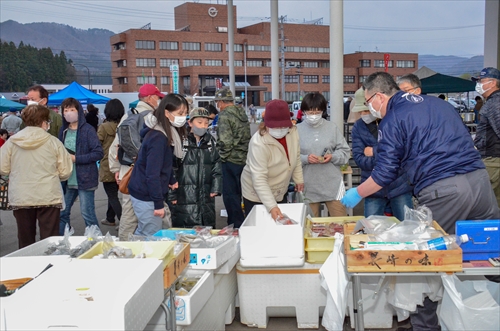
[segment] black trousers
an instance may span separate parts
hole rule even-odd
[[[108,222],[115,223],[115,215],[120,221],[122,213],[122,206],[120,201],[118,197],[118,184],[115,182],[103,182],[103,186],[106,193],[108,197],[108,208],[106,214],[106,218]]]

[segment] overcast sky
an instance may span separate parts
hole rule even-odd
[[[469,57],[484,54],[484,20],[485,0],[405,0],[344,0],[344,53],[351,53],[356,51],[409,52],[438,55],[452,55]],[[152,29],[174,29],[173,15],[175,7],[185,2],[172,0],[142,1],[125,0],[117,1],[100,1],[54,0],[46,1],[0,0],[0,23],[10,19],[21,23],[42,22],[53,22],[65,24],[82,29],[99,28],[107,29],[117,33],[133,28],[138,28],[152,22]],[[329,0],[279,0],[279,15],[286,15],[291,22],[300,22],[323,17],[325,26],[329,24]],[[270,15],[270,0],[232,0],[237,9],[238,27],[254,24],[267,19]],[[202,3],[225,4],[226,0],[201,0]]]

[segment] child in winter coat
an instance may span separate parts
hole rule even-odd
[[[195,108],[190,112],[189,123],[191,131],[183,143],[183,158],[176,173],[176,177],[179,185],[177,189],[169,193],[169,200],[172,204],[172,227],[179,227],[190,228],[197,225],[210,226],[215,227],[215,196],[219,195],[222,191],[222,177],[220,157],[217,149],[215,140],[207,130],[210,116],[208,111],[203,108]]]

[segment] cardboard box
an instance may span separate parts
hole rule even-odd
[[[478,260],[488,260],[488,258],[500,256],[500,220],[476,220],[472,221],[458,221],[455,223],[456,235],[467,234],[469,237],[469,241],[460,245],[463,252],[463,261]]]
[[[134,255],[137,255],[143,252],[147,253],[146,254],[146,258],[153,258],[157,259],[162,260],[163,267],[166,267],[173,257],[173,253],[175,242],[171,241],[138,241],[136,242],[115,242],[114,244],[118,246],[131,249]],[[78,259],[92,259],[96,256],[103,253],[103,242],[100,242],[95,245],[88,251],[77,258]]]
[[[163,275],[164,273],[164,286],[166,290],[178,279],[181,274],[189,264],[190,256],[190,245],[184,242],[183,248],[168,264],[164,270]]]
[[[292,266],[302,266],[305,261],[303,232],[305,223],[306,211],[305,204],[301,203],[291,204],[278,204],[283,214],[285,214],[298,223],[291,225],[277,225],[263,205],[256,205],[246,218],[239,231],[241,254],[240,264],[244,267],[269,267]]]
[[[348,223],[344,225],[344,246],[348,272],[449,272],[457,272],[462,271],[462,251],[459,247],[449,250],[427,250],[423,251],[417,250],[351,250],[351,240],[355,240],[355,235],[349,235],[354,229],[355,223]],[[440,231],[445,235],[447,233],[434,220],[433,227]]]
[[[213,270],[218,268],[230,259],[236,252],[236,239],[231,236],[227,236],[228,239],[218,246],[214,248],[195,248],[191,247],[190,259],[189,266],[192,269]]]

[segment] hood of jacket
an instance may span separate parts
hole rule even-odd
[[[40,127],[28,126],[14,135],[8,139],[15,145],[23,149],[30,150],[36,149],[43,145],[50,139],[51,135]]]
[[[107,135],[111,136],[115,136],[118,123],[114,122],[104,122],[100,127],[104,130]]]
[[[228,106],[222,111],[225,112],[228,114],[230,114],[240,121],[243,122],[248,122],[248,117],[244,109],[235,105],[230,105],[232,106]]]
[[[144,111],[153,111],[156,109],[149,104],[143,101],[139,101],[136,106],[135,109],[140,113]]]
[[[149,132],[151,129],[156,130],[162,132],[166,137],[167,135],[163,128],[159,125],[156,117],[151,113],[150,113],[144,117],[144,123],[145,127],[140,131],[141,138],[144,138],[148,131]]]
[[[78,128],[80,128],[86,123],[88,123],[86,121],[84,112],[80,102],[78,102]],[[64,110],[62,110],[61,114],[62,118],[62,122],[63,124],[62,129],[63,131],[67,129],[69,126],[69,122],[67,122],[64,116]]]

